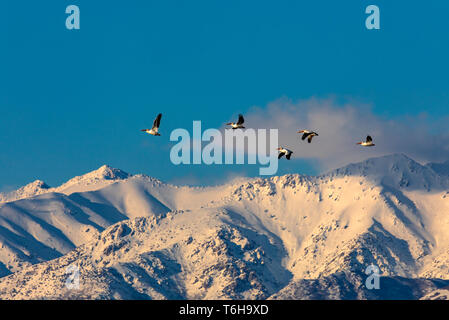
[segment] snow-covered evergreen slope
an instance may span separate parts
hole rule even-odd
[[[143,175],[132,176],[106,166],[86,175],[93,179],[75,178],[53,191],[32,194],[30,198],[0,204],[0,276],[0,299],[45,298],[169,298],[246,298],[300,299],[315,298],[361,299],[383,298],[417,299],[449,283],[449,176],[434,168],[436,164],[422,165],[403,155],[391,155],[350,165],[317,177],[290,175],[279,177],[249,179],[235,184],[203,188],[173,186]],[[365,286],[365,269],[372,264],[378,265],[383,276],[380,290],[368,290]],[[81,288],[75,291],[65,289],[65,269],[70,263],[80,266]],[[116,172],[107,178],[97,174],[102,168]]]

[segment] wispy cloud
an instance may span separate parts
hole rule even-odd
[[[444,128],[448,119],[441,119],[438,123],[432,122],[424,114],[416,116],[406,116],[402,118],[387,119],[374,113],[369,105],[357,103],[338,104],[335,99],[311,99],[293,102],[285,97],[269,104],[265,107],[254,107],[247,112],[245,116],[247,127],[258,128],[279,128],[279,143],[292,149],[296,158],[316,160],[321,170],[327,170],[339,167],[350,163],[364,160],[370,157],[394,153],[404,153],[421,162],[449,160],[449,128]],[[312,145],[300,140],[300,134],[296,133],[300,129],[314,130],[319,133],[319,137],[314,138]],[[364,148],[359,146],[355,143],[364,139],[369,134],[373,136],[376,147],[372,148]]]

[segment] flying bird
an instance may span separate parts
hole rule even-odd
[[[159,132],[158,134],[159,125],[160,127],[160,122],[162,115],[160,112],[155,119],[153,123],[153,127],[150,129],[144,129],[140,130],[142,131],[155,136],[160,136]]]
[[[229,125],[233,128],[231,129],[246,128],[243,126],[244,120],[243,115],[239,114],[238,121],[236,123],[232,122],[226,123],[226,125]]]
[[[301,130],[296,133],[303,133],[302,138],[300,139],[305,140],[307,137],[308,143],[311,143],[314,136],[318,136],[318,133],[311,131],[305,130]]]
[[[279,151],[278,159],[279,159],[285,155],[287,159],[287,161],[288,159],[289,161],[292,154],[294,152],[290,150],[283,147],[280,147],[276,149]]]
[[[372,137],[368,135],[366,138],[366,141],[363,141],[356,143],[362,146],[368,147],[375,146],[375,144],[373,142]]]

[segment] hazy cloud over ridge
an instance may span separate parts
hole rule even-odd
[[[314,98],[294,102],[285,98],[270,103],[265,107],[253,107],[245,115],[245,123],[248,128],[279,128],[279,144],[293,149],[295,158],[310,159],[316,159],[318,165],[321,170],[329,170],[372,157],[395,153],[403,153],[420,162],[441,162],[449,159],[449,130],[445,125],[448,119],[440,119],[436,122],[431,122],[425,114],[392,119],[388,119],[373,113],[371,106],[355,102],[344,104],[339,104],[333,99],[318,99]],[[300,140],[300,134],[296,133],[300,129],[316,130],[320,136],[314,138],[313,143],[309,144],[305,141]],[[372,135],[376,146],[372,148],[363,148],[355,143],[364,140],[368,134]]]

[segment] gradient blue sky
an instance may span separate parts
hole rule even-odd
[[[428,122],[449,115],[449,38],[449,1],[244,1],[240,0],[170,1],[120,1],[88,0],[72,1],[52,0],[40,1],[2,0],[0,4],[0,191],[17,187],[39,178],[53,186],[105,164],[133,173],[143,173],[168,181],[179,183],[216,183],[226,178],[241,175],[257,175],[258,166],[173,166],[169,160],[169,133],[176,128],[191,128],[193,120],[203,120],[203,127],[217,127],[256,106],[263,108],[271,102],[283,97],[291,100],[334,97],[337,102],[355,101],[370,105],[374,114],[385,119],[399,119],[426,113]],[[279,172],[315,173],[320,170],[311,159],[282,162]],[[379,5],[381,12],[381,31],[368,31],[365,27],[365,7],[370,4]],[[65,28],[65,7],[71,4],[79,5],[81,12],[81,30],[70,31]],[[139,129],[150,126],[157,112],[163,112],[161,129],[163,136],[157,138],[142,134]]]

